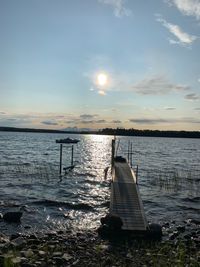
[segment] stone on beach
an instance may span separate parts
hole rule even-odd
[[[14,223],[19,223],[21,220],[22,214],[24,213],[20,212],[6,212],[3,216],[3,220],[7,221],[5,222]]]

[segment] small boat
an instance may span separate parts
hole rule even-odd
[[[56,140],[56,143],[73,144],[77,143],[81,140],[76,139],[67,138],[63,139]]]

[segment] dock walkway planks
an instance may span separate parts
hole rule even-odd
[[[113,175],[113,180],[111,186],[111,191],[110,214],[115,215],[120,217],[123,222],[122,230],[145,231],[147,228],[147,223],[146,218],[144,212],[143,206],[138,187],[136,183],[136,178],[134,173],[130,167],[127,162],[118,162],[114,161],[113,170],[112,177]]]

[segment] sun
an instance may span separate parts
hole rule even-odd
[[[97,83],[98,85],[104,87],[102,86],[106,86],[108,82],[108,78],[107,74],[103,73],[99,73],[98,75],[97,73]]]

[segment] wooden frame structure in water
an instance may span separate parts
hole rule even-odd
[[[63,146],[64,144],[69,145],[71,145],[72,143],[71,150],[71,165],[63,168],[64,172],[65,170],[65,175],[68,170],[72,170],[75,167],[74,162],[74,144],[76,144],[80,141],[76,139],[66,138],[68,139],[64,139],[56,140],[57,141],[55,142],[60,144],[60,156],[59,171],[60,177],[62,174],[62,160],[63,150]]]

